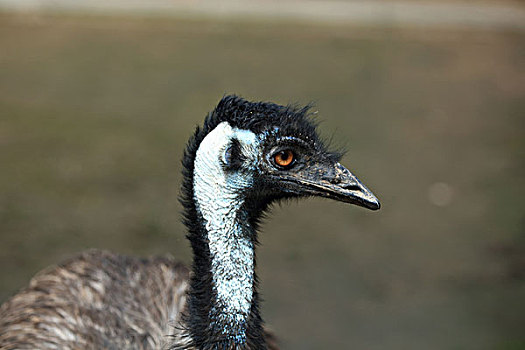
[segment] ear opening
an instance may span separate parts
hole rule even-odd
[[[242,146],[239,140],[235,137],[230,140],[223,154],[223,166],[225,170],[230,171],[236,170],[240,169],[242,165],[246,160],[246,158],[242,151]]]

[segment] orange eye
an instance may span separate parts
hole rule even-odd
[[[290,150],[282,150],[284,151],[280,151],[274,155],[274,163],[280,167],[286,167],[292,164],[294,159],[294,155],[292,151]]]

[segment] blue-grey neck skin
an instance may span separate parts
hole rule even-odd
[[[255,231],[250,224],[249,215],[246,211],[243,193],[252,186],[255,166],[259,161],[259,141],[253,132],[233,128],[226,122],[222,122],[203,139],[196,152],[194,166],[193,189],[197,212],[202,221],[202,237],[209,254],[209,271],[211,279],[209,289],[211,306],[209,304],[207,331],[212,339],[221,344],[221,348],[247,348],[250,324],[260,320],[257,310],[257,305],[254,249],[256,240]],[[243,155],[247,156],[242,171],[229,171],[227,166],[228,162],[228,150],[233,140],[241,146]]]

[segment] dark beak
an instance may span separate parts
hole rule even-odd
[[[369,189],[361,183],[361,181],[346,168],[339,163],[334,164],[319,165],[311,167],[307,167],[293,174],[290,174],[284,178],[288,182],[295,183],[294,190],[299,190],[304,194],[320,196],[364,207],[373,210],[381,209],[379,201]]]

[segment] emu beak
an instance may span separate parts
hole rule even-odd
[[[291,181],[300,186],[301,192],[309,194],[324,197],[364,207],[372,210],[376,210],[380,209],[380,202],[368,188],[354,175],[349,170],[339,163],[331,164],[323,164],[307,167],[288,177],[287,180]]]
[[[324,183],[320,184],[326,193],[335,197],[334,199],[358,205],[372,210],[376,210],[380,209],[380,203],[376,196],[353,174],[345,167],[339,163],[336,163],[334,167],[333,173],[329,172],[323,176]]]

